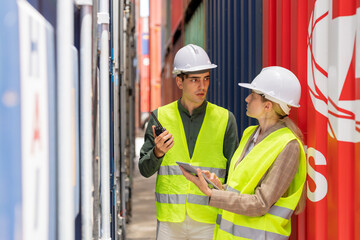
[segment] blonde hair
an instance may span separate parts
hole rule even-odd
[[[289,118],[287,114],[283,111],[278,103],[272,102],[275,113],[280,117],[279,121],[284,122],[285,126],[289,128],[299,140],[303,143],[304,143],[303,135],[299,127]]]

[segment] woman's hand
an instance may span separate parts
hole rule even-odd
[[[222,183],[218,177],[217,177],[215,173],[211,173],[207,170],[204,170],[202,171],[209,180],[213,183],[221,190],[223,190]]]
[[[199,176],[196,176],[188,172],[180,166],[180,168],[187,180],[188,180],[194,183],[205,195],[210,196],[211,196],[212,192],[202,174],[202,172],[198,167],[197,170],[197,175]]]

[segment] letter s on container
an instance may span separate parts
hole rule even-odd
[[[327,194],[328,190],[328,185],[326,177],[322,174],[316,171],[309,163],[309,158],[312,157],[314,158],[315,165],[325,165],[327,164],[325,156],[319,151],[311,147],[307,150],[308,173],[309,177],[315,182],[316,187],[314,191],[312,192],[309,187],[309,183],[307,183],[307,196],[310,201],[315,202],[321,201]]]

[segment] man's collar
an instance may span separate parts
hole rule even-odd
[[[206,111],[207,102],[205,99],[204,102],[197,108],[193,110],[193,115],[201,114],[202,113]],[[189,112],[181,103],[181,98],[178,100],[178,104],[179,108],[189,116],[191,116]]]

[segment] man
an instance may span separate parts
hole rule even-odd
[[[233,114],[227,110],[206,101],[206,94],[209,86],[210,76],[210,69],[218,67],[211,63],[207,54],[201,47],[190,44],[178,50],[174,60],[174,74],[177,74],[176,79],[177,86],[182,90],[182,97],[178,100],[153,111],[166,131],[156,136],[154,129],[156,125],[154,118],[150,117],[145,136],[145,141],[140,153],[139,168],[141,174],[145,177],[149,177],[158,171],[156,186],[156,203],[158,224],[157,239],[212,239],[218,209],[208,206],[209,198],[202,193],[193,183],[189,183],[184,177],[179,167],[176,163],[178,161],[190,163],[194,166],[220,175],[221,182],[225,181],[228,165],[232,156],[238,145],[237,126]]]

